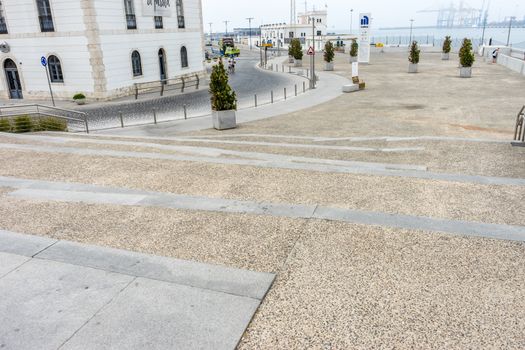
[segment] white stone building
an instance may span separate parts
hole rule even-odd
[[[279,47],[287,49],[292,38],[299,38],[302,44],[305,49],[312,45],[312,34],[315,34],[314,37],[316,43],[315,46],[316,50],[322,50],[326,41],[327,31],[327,20],[328,18],[326,9],[321,11],[309,11],[298,15],[297,20],[292,24],[281,23],[262,25],[261,28],[262,43],[272,42],[275,48],[279,45]],[[315,29],[312,28],[312,17],[315,24]]]
[[[49,92],[46,70],[49,74],[54,95],[62,99],[71,99],[74,94],[80,92],[92,99],[105,100],[132,93],[134,84],[203,73],[204,43],[201,0],[0,0],[0,62],[2,69],[0,88],[0,98],[8,99],[29,98],[48,98]],[[48,62],[47,69],[42,66],[40,57],[45,57]]]

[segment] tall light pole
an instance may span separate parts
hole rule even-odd
[[[252,49],[252,38],[251,21],[255,18],[251,17],[250,18],[246,18],[249,22],[249,48],[251,52]]]
[[[351,21],[350,30],[350,35],[352,35],[353,31],[353,9],[350,10],[351,14],[351,19],[350,17]]]
[[[409,48],[412,43],[412,37],[413,25],[414,19],[410,19],[411,24],[410,27],[410,33],[409,46]]]
[[[315,67],[315,50],[316,52],[315,45],[315,18],[311,16],[312,26],[312,46],[314,50],[313,54],[311,56],[311,67],[310,87],[311,89],[315,89],[316,82]]]
[[[210,32],[210,39],[211,43],[213,41],[212,30],[212,26],[213,22],[210,22],[208,23],[210,28],[209,34]]]
[[[508,47],[510,43],[510,38],[512,25],[512,21],[516,18],[513,16],[511,18],[510,16],[509,23],[508,35],[507,42],[506,46]]]
[[[228,23],[231,21],[226,21],[228,20],[222,22],[225,23],[226,35],[227,37],[228,33]]]
[[[482,34],[481,45],[484,46],[484,41],[485,33],[487,21],[487,18],[488,14],[489,13],[485,12],[483,24],[483,29]]]

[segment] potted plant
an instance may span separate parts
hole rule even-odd
[[[288,47],[288,53],[289,59],[289,63],[294,63],[294,60],[292,47],[292,43],[290,40],[290,43]],[[293,40],[292,38],[291,40]]]
[[[73,100],[78,104],[76,105],[84,105],[86,102],[86,96],[82,93],[78,93],[73,96]]]
[[[325,70],[328,71],[333,71],[334,69],[334,65],[333,60],[335,55],[334,51],[334,47],[331,41],[327,41],[325,45],[324,57],[325,65]]]
[[[294,60],[294,66],[297,67],[301,67],[302,65],[302,61],[303,55],[302,46],[300,40],[296,38],[293,38],[290,44],[291,48],[290,48],[292,56],[293,56]]]
[[[418,71],[418,65],[420,58],[420,49],[419,49],[417,41],[413,41],[411,45],[409,56],[409,73],[417,73]]]
[[[350,63],[353,63],[358,61],[358,52],[359,46],[356,40],[354,38],[352,41],[350,53]]]
[[[472,74],[472,66],[475,60],[474,53],[472,49],[472,43],[470,39],[464,38],[462,46],[459,51],[460,67],[460,77],[465,78],[470,78]]]
[[[450,55],[452,41],[450,36],[446,36],[443,44],[442,51],[442,60],[449,60],[449,53]]]
[[[231,129],[236,127],[236,115],[237,103],[236,94],[228,83],[228,76],[224,67],[224,65],[221,59],[217,65],[213,66],[210,81],[210,88],[213,125],[215,129],[220,130]]]

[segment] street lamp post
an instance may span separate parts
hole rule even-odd
[[[312,41],[313,53],[311,56],[311,67],[310,87],[311,89],[315,89],[316,82],[315,65],[315,50],[316,52],[315,45],[315,18],[311,16],[312,26]]]
[[[209,23],[210,31],[210,42],[213,42],[212,27],[213,22],[209,22],[208,25]]]
[[[227,37],[228,35],[228,23],[231,21],[222,21],[225,23],[226,35]]]
[[[351,14],[351,19],[350,17],[351,21],[350,30],[350,35],[352,35],[353,31],[353,9],[350,10]]]
[[[511,18],[510,16],[509,24],[508,35],[507,42],[506,46],[508,47],[510,44],[510,38],[512,26],[512,22],[515,18],[513,15]]]
[[[412,43],[412,39],[413,25],[414,19],[410,19],[411,24],[410,27],[410,33],[409,46],[409,48]]]
[[[251,52],[252,49],[252,38],[251,21],[255,18],[251,17],[250,18],[246,18],[249,22],[249,48]]]
[[[481,45],[484,46],[484,40],[486,27],[487,21],[487,13],[485,13],[483,25],[482,37],[481,41]]]

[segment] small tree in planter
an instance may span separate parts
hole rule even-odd
[[[333,62],[335,54],[334,51],[334,47],[331,41],[327,41],[325,45],[324,60],[326,64],[325,65],[325,70],[328,71],[333,71],[334,69],[334,64]]]
[[[299,39],[295,38],[291,40],[290,47],[291,53],[295,61],[294,67],[301,67],[302,65],[303,52],[301,43]]]
[[[288,53],[289,59],[289,63],[294,63],[293,51],[292,47],[292,43],[291,41],[288,47]]]
[[[474,52],[473,52],[471,39],[464,38],[462,46],[459,51],[460,67],[460,77],[465,78],[470,78],[472,74],[472,66],[475,60]]]
[[[442,51],[442,60],[449,60],[449,53],[450,55],[452,41],[450,36],[446,36],[443,44]]]
[[[413,41],[411,45],[409,56],[409,73],[417,73],[418,71],[418,65],[420,58],[420,49],[419,49],[417,41]]]
[[[356,40],[352,40],[352,41],[350,53],[350,63],[353,63],[358,61],[358,54],[359,46]]]
[[[221,58],[217,65],[213,66],[210,81],[211,104],[213,113],[213,124],[215,129],[220,130],[230,129],[236,127],[236,117],[235,112],[237,108],[237,103],[236,94],[232,89],[228,82],[228,77]]]

